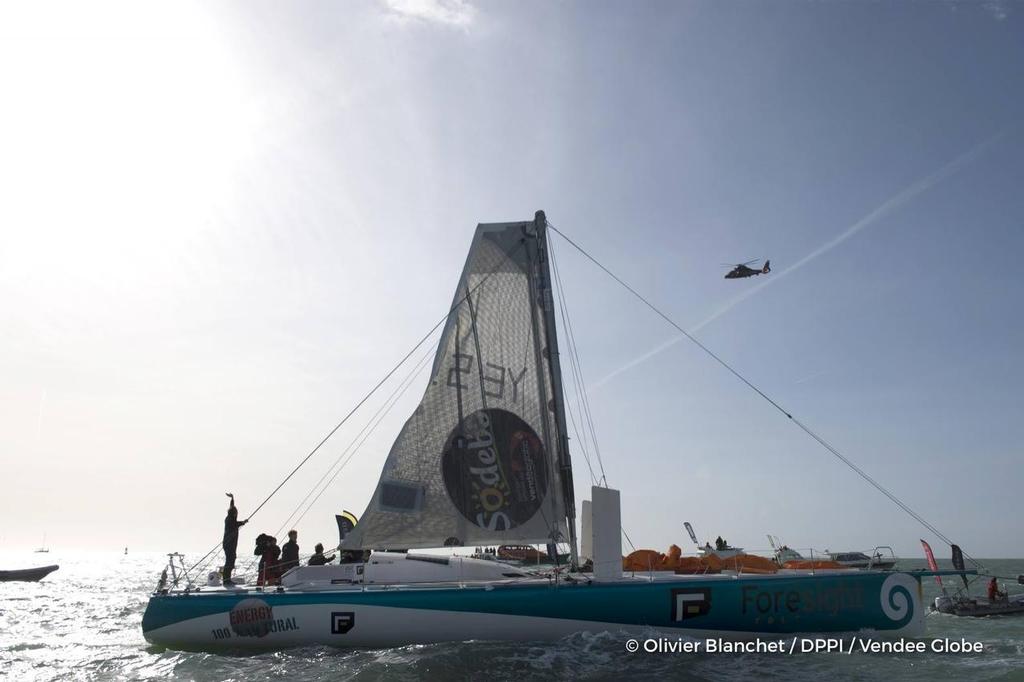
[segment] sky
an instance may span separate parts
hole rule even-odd
[[[343,2],[3,3],[0,14],[0,548],[32,548],[44,541],[55,551],[134,549],[203,552],[219,542],[227,491],[246,517],[448,309],[476,223],[531,219],[536,210],[739,371],[975,557],[1024,557],[1017,511],[1022,479],[1024,301],[1024,5],[1010,2],[479,2],[468,0]],[[608,484],[622,491],[622,524],[636,547],[690,546],[682,524],[690,520],[702,541],[719,536],[752,550],[766,549],[769,532],[793,547],[842,550],[888,545],[916,559],[922,536],[945,556],[941,543],[557,236],[552,238],[581,360]],[[421,373],[298,523],[301,544],[333,543],[335,511],[363,512],[393,439],[426,386]],[[329,440],[244,529],[240,551],[260,532],[277,532],[390,394],[390,383]],[[769,276],[725,281],[726,265],[755,258],[772,259]],[[590,474],[574,439],[577,500],[589,497]]]

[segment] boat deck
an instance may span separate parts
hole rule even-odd
[[[575,574],[571,579],[542,576],[529,576],[502,580],[375,583],[363,583],[315,581],[290,585],[259,586],[255,585],[217,586],[199,586],[188,589],[180,588],[165,590],[165,594],[194,594],[198,593],[232,595],[279,593],[345,592],[354,593],[380,591],[475,589],[489,590],[497,587],[554,585],[565,586],[596,584],[626,584],[674,582],[712,582],[746,580],[768,581],[803,576],[849,576],[854,574],[879,573],[885,571],[850,569],[781,569],[776,573],[764,574],[729,571],[701,574],[678,574],[672,571],[659,571],[626,573],[618,580],[595,580],[587,574]]]

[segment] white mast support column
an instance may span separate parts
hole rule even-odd
[[[578,567],[579,563],[576,538],[574,489],[571,458],[569,451],[563,395],[562,380],[557,339],[555,314],[547,242],[547,221],[543,211],[536,211],[534,226],[538,239],[540,286],[540,292],[542,297],[547,351],[551,376],[556,425],[558,431],[556,449],[563,489],[563,500],[567,517],[571,563],[573,567]]]
[[[618,490],[603,487],[593,486],[591,507],[593,535],[593,573],[595,581],[613,581],[622,579],[623,569],[621,530],[620,494]]]
[[[581,504],[582,508],[581,514],[580,557],[581,562],[585,563],[589,560],[592,562],[594,558],[593,547],[592,501],[588,500],[583,500]]]

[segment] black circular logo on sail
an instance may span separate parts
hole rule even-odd
[[[445,486],[452,501],[461,514],[475,525],[491,531],[507,531],[527,522],[538,511],[547,491],[548,481],[546,452],[542,440],[527,423],[515,414],[501,409],[490,408],[477,411],[465,417],[448,438],[441,462]]]

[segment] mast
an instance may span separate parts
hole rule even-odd
[[[543,311],[545,334],[551,379],[557,436],[556,450],[568,527],[571,563],[573,567],[578,567],[578,558],[575,523],[575,507],[571,457],[569,452],[563,396],[562,378],[557,340],[556,323],[547,244],[546,217],[543,211],[537,211],[535,215],[534,226],[538,241],[538,264],[539,286]]]

